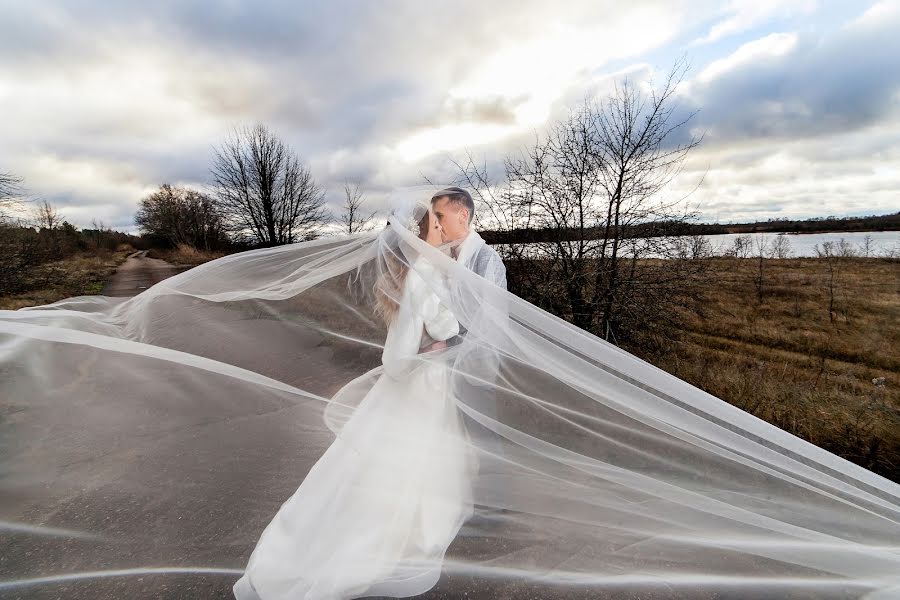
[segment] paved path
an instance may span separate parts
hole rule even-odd
[[[109,296],[134,296],[156,283],[189,268],[177,266],[160,259],[147,257],[148,250],[139,250],[131,254],[122,265],[120,265],[112,277],[103,287],[101,294]]]

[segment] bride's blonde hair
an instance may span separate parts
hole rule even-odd
[[[392,252],[386,254],[381,272],[373,285],[373,290],[376,302],[374,310],[375,314],[383,319],[386,325],[390,325],[396,316],[409,268],[408,263],[399,257],[399,247]],[[418,237],[423,240],[427,239],[430,220],[429,215],[431,211],[426,211],[418,223]]]

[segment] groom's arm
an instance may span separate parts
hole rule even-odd
[[[476,272],[489,281],[507,291],[507,285],[506,268],[498,254],[492,253],[489,259],[480,264],[476,265]],[[452,346],[461,343],[467,332],[466,328],[460,326],[460,330],[459,334],[447,340],[447,345]]]
[[[495,252],[490,252],[486,260],[477,264],[475,271],[481,276],[504,290],[508,289],[507,284],[506,267],[499,255]],[[422,351],[426,352],[461,343],[467,332],[465,328],[461,326],[459,334],[445,341],[447,343],[435,342],[423,348]],[[498,318],[502,315],[496,315]],[[505,317],[505,313],[501,316]]]
[[[507,345],[510,323],[507,289],[506,268],[499,256],[494,250],[481,255],[473,270],[479,275],[495,286],[483,285],[472,291],[479,295],[468,299],[468,303],[474,303],[473,310],[467,321],[477,338],[467,351],[459,355],[456,364],[466,386],[485,388],[492,394],[501,369],[501,358]],[[461,326],[460,334],[448,341],[449,345],[461,344],[466,338],[468,332]],[[488,408],[494,401],[483,396]],[[467,393],[477,393],[470,389]]]
[[[505,265],[497,254],[493,254],[486,267],[484,277],[505,290],[507,290],[507,285],[506,269]]]

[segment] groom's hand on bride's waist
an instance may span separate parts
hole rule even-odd
[[[422,353],[430,352],[446,348],[448,344],[446,341],[441,340],[439,341],[434,341],[425,346],[421,348],[419,352]]]
[[[457,335],[447,340],[434,341],[421,348],[419,352],[421,353],[434,351],[446,348],[461,343],[463,336]]]

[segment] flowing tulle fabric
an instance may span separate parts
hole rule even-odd
[[[316,598],[349,598],[374,595],[411,596],[430,590],[439,580],[442,558],[464,521],[472,515],[471,483],[476,467],[461,430],[461,421],[449,392],[445,366],[435,362],[421,366],[402,380],[380,374],[339,437],[311,469],[295,494],[284,504],[263,533],[249,561],[246,574],[234,587],[237,600]]]
[[[250,551],[268,535],[285,553],[265,553],[258,566],[304,589],[397,595],[433,588],[433,593],[490,597],[781,598],[900,598],[900,486],[749,415],[508,293],[423,241],[396,219],[381,230],[229,255],[168,278],[132,298],[84,296],[18,311],[0,311],[0,495],[5,536],[2,591],[88,572],[136,572],[145,567],[243,571]],[[374,313],[373,283],[398,262],[416,270],[420,257],[446,278],[450,287],[433,289],[467,332],[456,346],[402,358],[409,373],[439,373],[439,403],[376,411],[378,404],[411,399],[408,386],[391,392],[382,361],[387,326]],[[285,513],[298,519],[263,531],[295,496],[308,503]],[[315,520],[334,525],[327,536],[296,540],[290,531],[324,531]],[[403,524],[359,527],[387,510]],[[335,498],[303,493],[303,489],[344,490]],[[432,501],[426,513],[408,510],[424,498]],[[396,531],[413,532],[403,549]],[[469,492],[474,512],[460,512]],[[430,387],[424,375],[412,384]]]
[[[413,360],[425,344],[448,340],[460,333],[459,325],[446,305],[442,305],[434,289],[447,294],[446,279],[421,256],[402,278],[403,285],[395,291],[398,310],[389,327],[382,358],[382,366],[343,386],[331,399],[330,407],[355,407],[345,422],[333,411],[327,421],[339,437],[310,470],[296,493],[281,507],[252,552],[246,571],[233,588],[237,600],[329,599],[379,595],[406,597],[429,591],[439,580],[443,556],[464,522],[473,515],[472,484],[478,466],[462,424],[450,383],[450,362],[446,354],[427,361]],[[420,219],[428,211],[427,204],[420,204]]]

